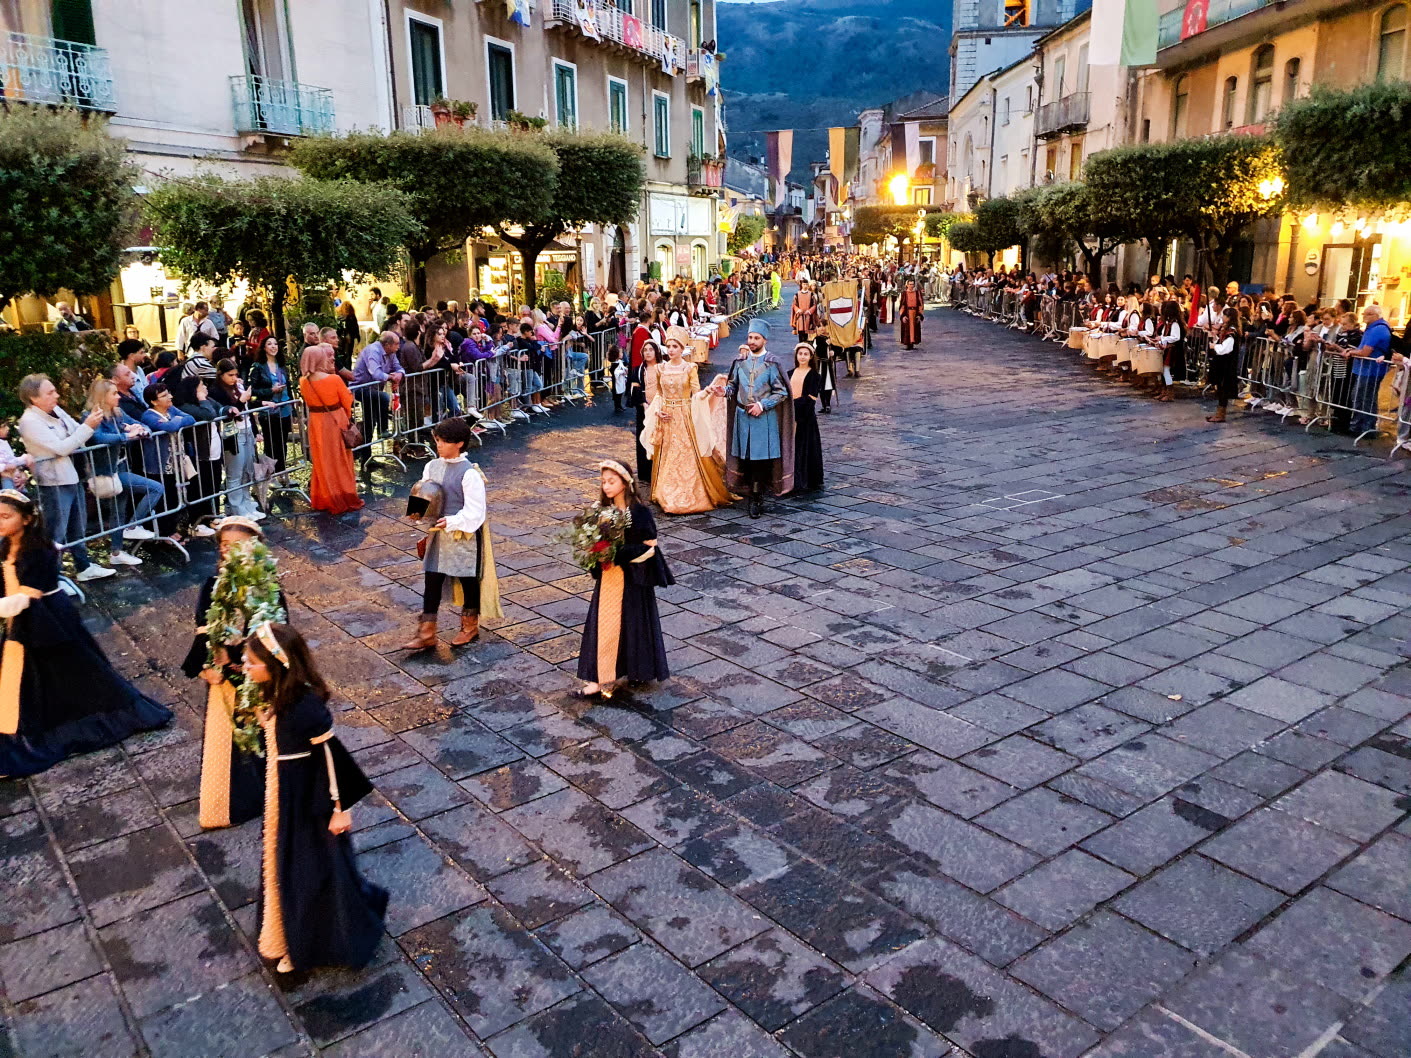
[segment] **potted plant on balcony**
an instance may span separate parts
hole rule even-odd
[[[463,126],[466,122],[475,118],[478,110],[478,104],[472,101],[456,100],[451,102],[451,114],[456,124]]]
[[[444,97],[438,96],[430,103],[429,107],[437,128],[451,123],[451,102]]]
[[[542,130],[547,126],[548,122],[546,118],[540,117],[532,117],[516,110],[506,112],[505,121],[512,130],[521,131]]]

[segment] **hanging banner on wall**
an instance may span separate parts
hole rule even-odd
[[[664,36],[662,42],[661,63],[662,71],[675,77],[686,66],[685,42],[679,38]]]
[[[622,32],[624,44],[639,51],[646,51],[642,23],[634,16],[623,13],[622,18]]]
[[[510,21],[526,27],[531,26],[531,15],[529,0],[506,0],[507,13]]]
[[[1208,18],[1209,0],[1187,0],[1185,7],[1182,21],[1180,39],[1184,40],[1207,30]]]
[[[770,200],[771,208],[777,208],[787,198],[787,189],[788,175],[792,167],[792,154],[793,130],[782,130],[766,133],[766,155],[767,171],[770,184]]]
[[[581,31],[590,39],[601,40],[598,28],[596,5],[593,0],[576,0],[575,8],[577,21]]]

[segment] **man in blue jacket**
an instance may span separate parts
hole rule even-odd
[[[1391,356],[1392,333],[1379,305],[1371,304],[1364,307],[1362,315],[1365,327],[1361,346],[1351,353],[1353,378],[1351,402],[1355,413],[1351,421],[1351,430],[1354,436],[1378,430],[1378,393]]]

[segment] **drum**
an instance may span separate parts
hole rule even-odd
[[[1118,337],[1115,333],[1105,332],[1099,338],[1097,359],[1105,361],[1115,360],[1118,354]]]
[[[1084,340],[1089,331],[1085,328],[1079,327],[1072,327],[1069,331],[1069,335],[1067,343],[1067,347],[1071,349],[1080,350],[1084,350]]]
[[[1164,367],[1164,353],[1159,347],[1139,344],[1132,357],[1133,371],[1138,374],[1160,374]]]
[[[1134,338],[1119,338],[1117,345],[1116,363],[1121,364],[1126,364],[1131,362],[1134,354],[1140,343]]]

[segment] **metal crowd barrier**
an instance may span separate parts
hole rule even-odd
[[[308,407],[298,396],[167,431],[154,415],[148,433],[121,443],[87,445],[71,454],[80,476],[86,512],[82,530],[65,532],[61,545],[89,544],[110,537],[124,550],[131,544],[168,546],[187,556],[172,535],[206,525],[223,513],[251,510],[254,501],[265,507],[271,494],[292,494],[309,501],[302,484],[311,470]],[[349,386],[364,440],[352,451],[359,464],[384,462],[406,469],[405,458],[430,458],[435,455],[431,432],[436,423],[449,416],[470,416],[483,431],[506,431],[514,424],[548,413],[537,410],[535,398],[574,405],[592,399],[593,386],[611,386],[609,350],[622,349],[620,326],[541,345],[537,359],[539,383],[533,390],[532,362],[521,361],[513,346],[501,346],[488,358],[404,374],[395,382],[374,381]],[[753,298],[724,316],[728,327],[744,322],[772,307],[767,285],[759,285]],[[93,482],[118,474],[124,486],[116,496],[98,499]],[[107,492],[111,482],[102,481],[97,490]],[[31,479],[31,494],[42,495]]]

